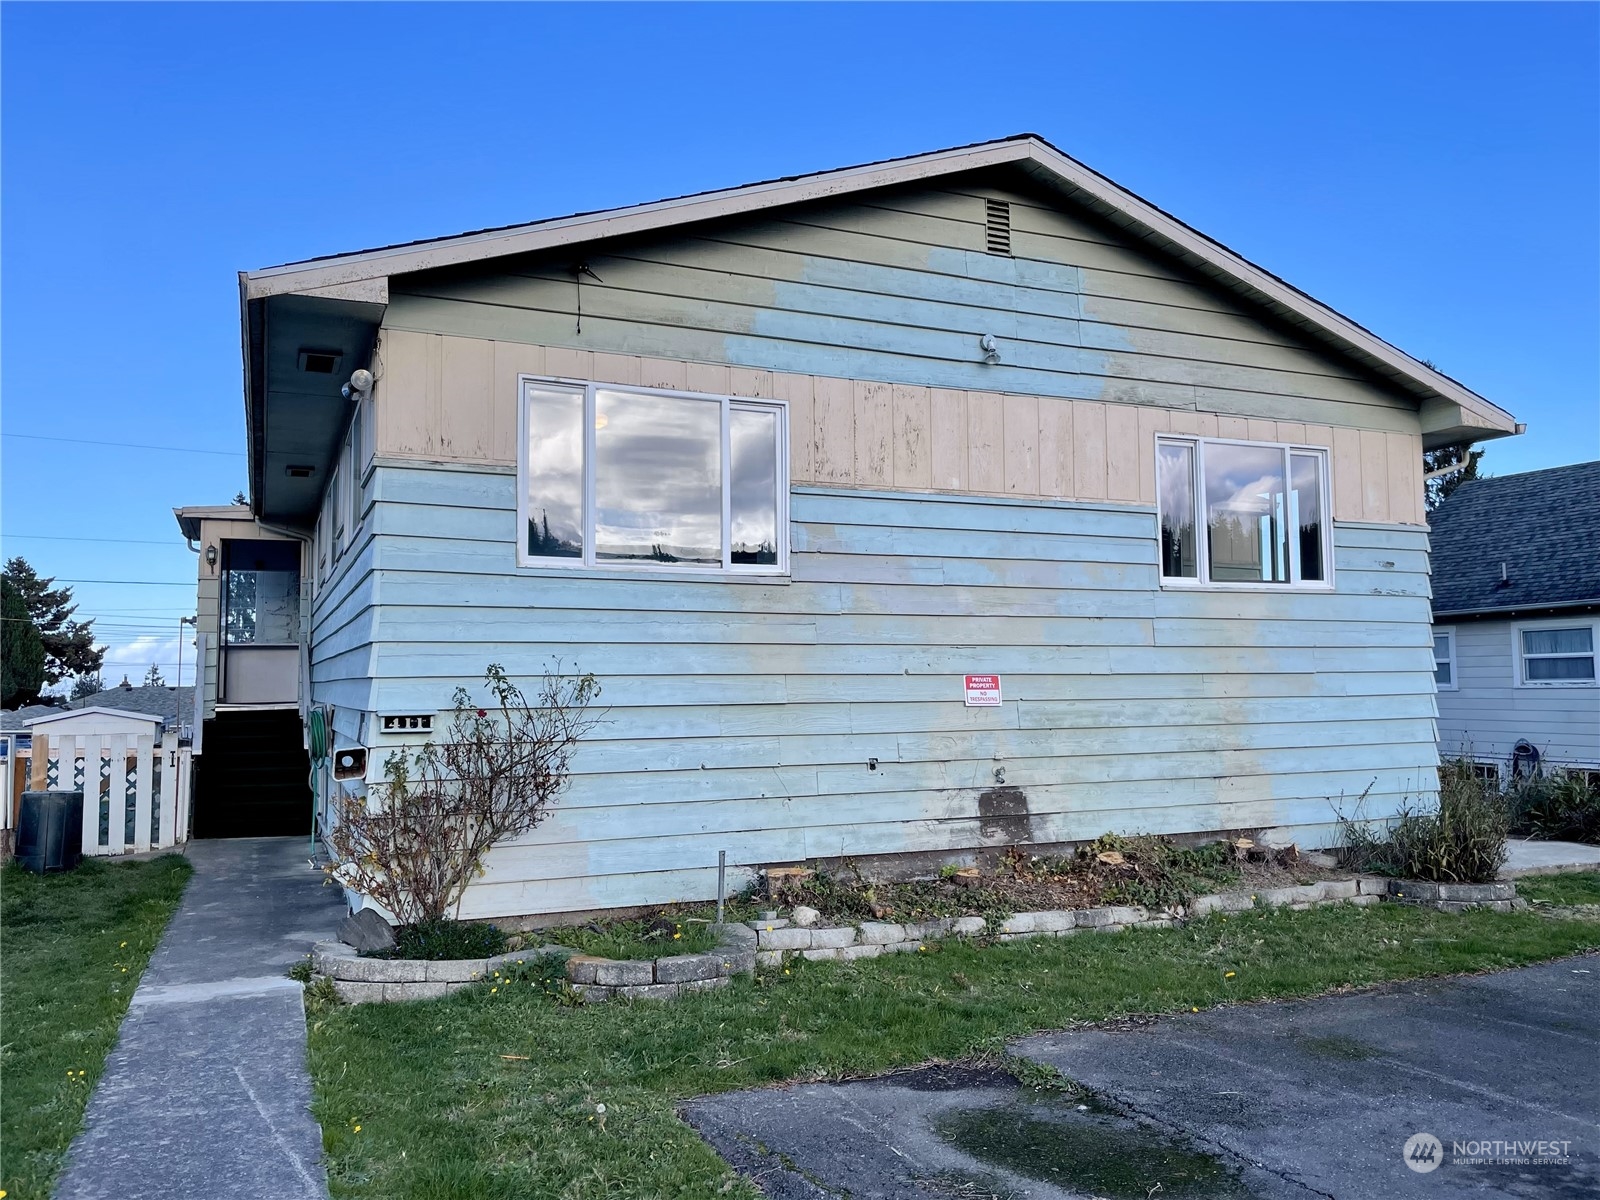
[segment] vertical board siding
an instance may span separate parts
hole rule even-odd
[[[791,581],[660,579],[625,573],[516,570],[514,478],[502,472],[378,465],[365,543],[318,597],[312,698],[353,707],[338,727],[354,736],[364,712],[438,710],[492,660],[529,675],[554,657],[601,677],[607,709],[551,819],[519,844],[496,850],[464,911],[482,918],[708,897],[719,848],[741,866],[837,855],[944,852],[1091,838],[1107,830],[1173,832],[1290,825],[1320,837],[1342,797],[1368,793],[1367,812],[1380,816],[1437,788],[1425,536],[1420,530],[1336,525],[1337,593],[1160,591],[1154,515],[1148,508],[799,489],[794,492]],[[1027,814],[998,824],[983,811],[997,765],[1027,798]],[[964,707],[962,673],[1000,672],[1005,702],[993,710]],[[1004,407],[996,406],[994,471],[1005,479]],[[387,752],[366,721],[377,761]]]
[[[628,384],[752,395],[785,394],[800,377],[812,439],[795,439],[795,478],[805,482],[1147,503],[1147,428],[1139,410],[1202,414],[1193,432],[1222,436],[1306,440],[1332,446],[1334,429],[1354,439],[1340,449],[1339,519],[1421,524],[1419,414],[1411,398],[1099,222],[1013,193],[998,180],[882,193],[865,200],[811,205],[662,238],[617,243],[589,261],[605,282],[584,284],[582,330],[577,320],[577,291],[566,258],[425,272],[393,279],[382,342],[378,435],[385,455],[486,463],[513,462],[515,388],[506,344],[528,345],[521,370]],[[1091,443],[1072,490],[1052,491],[1044,481],[1069,482],[1041,456],[1065,416],[1074,418]],[[930,484],[918,456],[923,426],[899,422],[900,409],[870,389],[931,388]],[[1011,257],[984,253],[984,199],[1006,199],[1018,221]],[[999,362],[987,362],[978,342],[986,334],[999,339]],[[1048,410],[1049,399],[1066,400],[1074,411]],[[952,425],[956,395],[968,419]]]
[[[1456,689],[1440,689],[1438,699],[1441,753],[1447,757],[1465,756],[1480,762],[1495,762],[1505,767],[1517,742],[1526,739],[1548,762],[1600,769],[1600,687],[1516,687],[1513,623],[1504,619],[1440,624],[1454,632]],[[1589,623],[1591,616],[1574,617],[1573,624]],[[1539,624],[1560,625],[1560,620],[1540,620]]]

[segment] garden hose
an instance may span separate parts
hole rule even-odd
[[[320,795],[320,766],[328,758],[329,742],[326,709],[314,707],[308,711],[306,720],[310,770],[309,782],[313,798],[313,816],[311,834],[311,851],[315,853],[322,805]]]

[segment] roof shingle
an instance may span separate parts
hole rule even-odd
[[[1505,612],[1600,601],[1600,461],[1466,482],[1431,516],[1433,610],[1436,617],[1484,612]]]

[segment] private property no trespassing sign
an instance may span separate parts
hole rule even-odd
[[[980,706],[999,706],[1001,702],[1001,681],[998,675],[970,675],[964,675],[965,705],[969,707]]]

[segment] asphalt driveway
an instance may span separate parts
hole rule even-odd
[[[686,1105],[685,1116],[727,1160],[777,1198],[1098,1197],[1139,1200],[1509,1196],[1572,1199],[1600,1194],[1600,955],[1486,976],[1415,983],[1347,996],[1227,1008],[1114,1028],[1096,1028],[1024,1038],[1011,1049],[1088,1087],[1087,1096],[1025,1090],[1006,1074],[939,1067],[857,1082],[800,1086],[708,1097]]]

